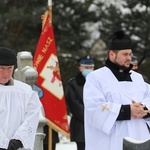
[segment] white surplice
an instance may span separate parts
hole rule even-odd
[[[25,149],[29,149],[33,150],[35,137],[36,132],[39,121],[39,113],[41,108],[41,104],[39,100],[37,92],[33,91],[31,87],[28,85],[22,82],[15,80],[14,81],[14,85],[2,86],[1,84],[0,89],[0,148],[4,148],[7,149],[9,141],[12,139],[18,139],[22,142]]]
[[[150,138],[150,134],[147,127],[146,122],[150,125],[149,118],[145,119],[137,119],[131,118],[131,120],[117,121],[116,120],[119,114],[120,109],[122,105],[126,105],[131,104],[133,100],[137,102],[142,102],[143,105],[146,105],[147,108],[150,109],[150,85],[144,82],[143,78],[140,74],[136,72],[131,70],[131,77],[133,82],[123,81],[119,82],[113,74],[107,67],[103,67],[90,73],[87,77],[86,82],[84,88],[84,93],[85,119],[85,140],[86,150],[122,150],[123,142],[123,138],[127,136],[139,140],[145,140]]]

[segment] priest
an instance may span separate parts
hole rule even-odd
[[[35,137],[37,128],[39,121],[39,114],[41,106],[37,93],[33,91],[31,87],[25,83],[16,80],[12,77],[17,60],[16,55],[14,51],[8,48],[4,47],[0,47],[0,150],[16,150],[20,148],[28,149],[33,150]]]
[[[132,52],[131,45],[131,41],[130,37],[121,30],[114,32],[109,38],[108,41],[108,57],[104,66],[92,72],[87,76],[86,81],[84,87],[84,100],[85,122],[85,140],[86,150],[123,150],[123,138],[128,137],[132,138],[136,140],[146,140],[150,138],[149,125],[150,127],[150,85],[144,82],[142,75],[132,70],[131,58]]]

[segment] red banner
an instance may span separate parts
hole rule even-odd
[[[43,22],[43,26],[39,41],[37,46],[36,51],[34,56],[33,65],[36,68],[39,75],[37,81],[35,85],[39,92],[40,99],[43,105],[45,113],[46,118],[48,119],[48,123],[54,130],[59,131],[63,133],[68,136],[69,136],[69,127],[67,117],[67,111],[64,94],[63,87],[60,74],[59,64],[57,55],[55,42],[52,23],[51,15],[50,15],[49,11],[46,11],[44,15]]]

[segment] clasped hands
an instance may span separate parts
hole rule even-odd
[[[0,148],[0,150],[18,150],[18,149],[23,147],[23,145],[21,141],[16,139],[11,139],[9,142],[8,148],[7,149],[3,148]]]
[[[12,139],[11,139],[8,146],[7,150],[18,150],[18,149],[23,147],[23,145],[21,141],[20,140]],[[4,148],[3,150],[5,150]]]
[[[138,102],[138,103],[133,100],[131,104],[130,105],[131,112],[131,116],[136,119],[142,118],[148,114],[149,112],[150,114],[150,110],[146,109],[143,108],[146,108],[146,105],[142,105],[141,102]]]

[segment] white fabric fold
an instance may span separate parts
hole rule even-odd
[[[15,80],[14,81],[14,85],[8,86],[0,86],[0,120],[1,118],[0,125],[0,147],[5,148],[9,147],[8,146],[8,141],[10,141],[10,139],[16,139],[20,140],[23,144],[24,148],[33,150],[35,137],[36,131],[38,125],[39,119],[39,113],[41,108],[41,104],[38,97],[38,95],[35,91],[34,92],[30,86],[22,82]]]

